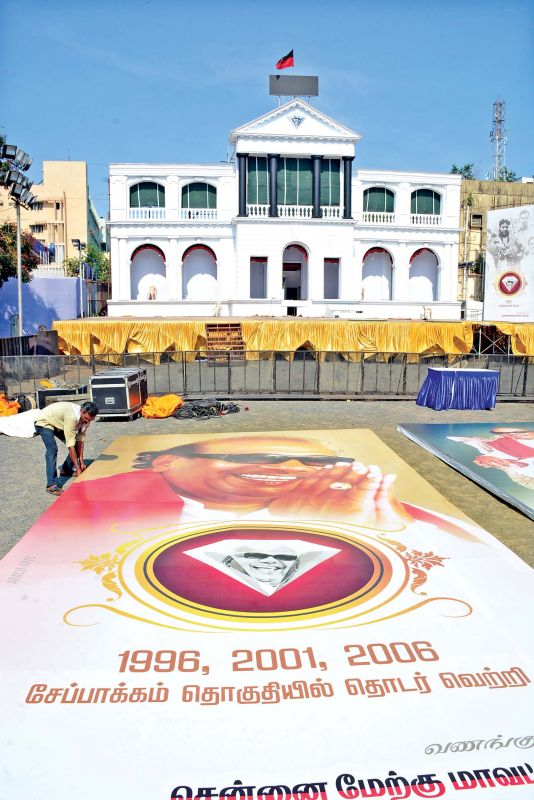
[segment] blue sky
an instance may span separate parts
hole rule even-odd
[[[313,105],[363,135],[357,158],[357,167],[449,172],[452,163],[474,162],[480,178],[491,169],[492,104],[498,97],[506,102],[507,166],[522,176],[534,174],[534,4],[528,0],[415,1],[363,0],[271,0],[265,3],[218,0],[127,0],[80,2],[73,0],[4,0],[1,25],[0,84],[0,123],[9,141],[18,144],[35,158],[30,175],[40,181],[41,162],[46,159],[87,160],[91,194],[101,215],[107,213],[107,169],[109,162],[217,162],[226,158],[229,130],[271,110],[278,101],[268,96],[268,77],[277,59],[294,48],[297,74],[318,74],[320,93]]]

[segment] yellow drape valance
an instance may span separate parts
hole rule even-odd
[[[467,321],[450,322],[397,320],[371,321],[316,319],[218,319],[219,324],[226,322],[240,323],[248,358],[258,358],[257,352],[274,351],[294,352],[301,347],[317,351],[349,353],[394,353],[462,355],[472,351],[474,327],[480,324]],[[188,319],[111,319],[107,318],[55,322],[52,327],[58,331],[60,350],[68,355],[106,355],[113,364],[114,357],[123,354],[159,354],[165,352],[186,352],[205,351],[207,346],[206,323],[214,320]],[[499,323],[493,323],[499,331],[511,337],[512,351],[515,355],[534,355],[534,324]]]

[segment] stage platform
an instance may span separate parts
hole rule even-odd
[[[354,353],[407,353],[423,355],[460,355],[472,352],[475,334],[481,327],[492,326],[501,334],[510,338],[509,346],[504,351],[520,356],[534,356],[534,324],[518,323],[477,323],[465,320],[453,322],[437,321],[383,320],[369,321],[305,318],[156,318],[150,319],[132,318],[112,319],[96,317],[69,321],[55,321],[52,328],[58,332],[60,351],[68,355],[99,355],[156,353],[205,351],[220,349],[209,342],[209,328],[238,328],[245,357],[251,359],[258,358],[259,353],[266,351],[294,352],[301,349],[323,352]]]

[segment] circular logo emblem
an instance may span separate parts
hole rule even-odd
[[[523,276],[519,271],[509,270],[500,275],[497,280],[497,288],[503,295],[510,296],[516,295],[522,291],[525,285],[525,280]]]
[[[341,526],[299,523],[236,522],[191,527],[188,532],[156,539],[130,554],[121,565],[120,580],[129,593],[148,605],[184,620],[193,618],[238,624],[294,624],[310,622],[317,617],[343,617],[384,602],[386,596],[396,596],[407,584],[410,573],[401,557],[389,546],[364,535],[355,535]]]

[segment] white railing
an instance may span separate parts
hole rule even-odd
[[[277,208],[279,217],[285,219],[289,218],[293,219],[312,218],[313,207],[306,205],[278,205]],[[269,205],[247,204],[247,213],[249,217],[262,218],[269,218]],[[321,216],[325,219],[340,219],[342,216],[342,209],[338,206],[321,206]]]
[[[338,206],[321,206],[322,217],[326,219],[340,219],[342,216],[342,209]]]
[[[312,218],[312,213],[313,207],[310,205],[278,205],[277,210],[280,218],[290,218],[294,219],[301,218]]]
[[[365,211],[364,211],[361,218],[363,223],[372,224],[395,224],[395,216],[394,212]]]
[[[210,221],[217,220],[217,209],[181,209],[180,214],[180,218],[183,220],[206,220]]]
[[[247,213],[249,217],[256,217],[267,218],[269,215],[269,205],[265,204],[262,205],[258,204],[247,204]]]
[[[49,265],[41,264],[40,266],[31,271],[31,275],[35,277],[67,277],[67,268],[62,265]]]
[[[411,224],[415,225],[424,226],[441,226],[441,216],[432,214],[410,214],[410,220]]]
[[[166,209],[158,207],[147,207],[145,208],[142,207],[138,208],[130,208],[128,216],[129,220],[164,220],[166,217]]]

